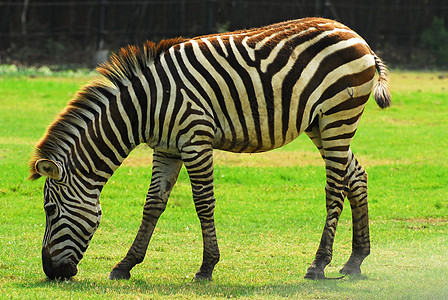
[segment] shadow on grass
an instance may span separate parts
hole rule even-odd
[[[302,279],[292,282],[284,283],[280,282],[269,284],[259,284],[250,282],[238,284],[219,282],[221,281],[203,281],[197,282],[191,279],[180,279],[174,282],[166,280],[166,283],[152,283],[143,279],[134,279],[119,281],[103,279],[99,280],[85,279],[79,280],[75,279],[67,281],[51,281],[47,279],[30,283],[17,284],[19,288],[47,290],[49,295],[55,294],[61,296],[67,293],[78,295],[98,296],[105,295],[109,297],[118,296],[135,297],[148,296],[146,297],[156,296],[167,297],[172,296],[189,298],[208,297],[222,297],[226,298],[241,297],[252,297],[256,298],[262,296],[290,297],[296,295],[307,296],[351,295],[355,295],[360,287],[356,285],[356,281],[367,280],[367,276],[348,276],[339,280],[323,280],[315,281]]]

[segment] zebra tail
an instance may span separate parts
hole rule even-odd
[[[385,108],[390,106],[391,102],[391,96],[388,85],[388,79],[389,79],[387,67],[379,57],[372,51],[374,57],[375,63],[376,68],[379,74],[379,77],[373,88],[373,94],[375,99],[377,103],[381,108]]]

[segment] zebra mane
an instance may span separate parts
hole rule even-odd
[[[109,80],[114,85],[118,87],[126,84],[131,79],[139,74],[139,73],[156,60],[165,52],[170,48],[175,45],[182,43],[185,39],[181,37],[163,40],[156,44],[150,40],[146,42],[143,47],[143,51],[138,47],[134,45],[128,45],[127,47],[121,48],[117,54],[112,54],[109,61],[101,65],[97,69],[97,71]]]
[[[99,66],[96,70],[110,82],[110,85],[100,80],[95,81],[83,87],[67,105],[65,109],[60,113],[54,122],[50,125],[42,138],[38,143],[29,163],[30,171],[30,175],[28,179],[35,180],[41,177],[35,167],[36,161],[43,158],[49,159],[54,158],[55,154],[62,154],[68,151],[63,148],[64,142],[73,136],[74,128],[79,128],[81,121],[85,124],[86,116],[83,112],[94,103],[107,101],[115,90],[127,85],[132,79],[142,73],[144,69],[152,64],[164,53],[171,47],[186,40],[180,37],[172,39],[163,40],[157,44],[148,40],[143,46],[143,50],[136,46],[132,45],[122,48],[116,54],[112,54],[109,61]]]

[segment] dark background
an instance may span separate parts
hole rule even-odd
[[[189,37],[211,33],[267,25],[276,22],[312,16],[321,16],[335,19],[347,25],[360,34],[383,59],[393,67],[418,68],[446,68],[448,64],[448,0],[271,0],[128,0],[0,0],[0,62],[30,65],[48,64],[53,65],[74,65],[87,66],[92,64],[92,56],[98,50],[105,49],[113,51],[129,43],[141,44],[147,39],[157,41],[164,38],[180,36]]]

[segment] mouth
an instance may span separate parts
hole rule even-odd
[[[78,271],[77,264],[71,260],[66,261],[56,264],[54,264],[47,248],[43,248],[42,253],[43,268],[44,272],[50,280],[68,280],[77,274]]]
[[[76,265],[72,262],[71,262],[67,264],[61,264],[49,271],[44,268],[44,271],[47,276],[50,280],[69,280],[74,276],[77,274],[78,270]]]

